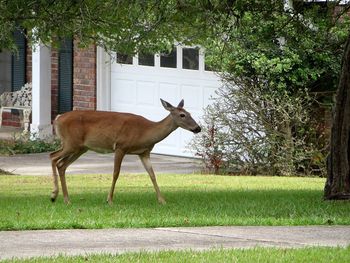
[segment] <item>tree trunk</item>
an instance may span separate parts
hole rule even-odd
[[[349,35],[345,45],[342,64],[342,68],[338,86],[335,109],[334,108],[333,123],[331,132],[330,151],[327,162],[327,171],[328,175],[324,191],[324,195],[325,199],[329,200],[333,199],[338,200],[350,199],[350,119],[350,35]]]

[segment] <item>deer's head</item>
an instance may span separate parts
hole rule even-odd
[[[182,128],[190,131],[194,133],[199,133],[201,130],[201,128],[191,116],[191,114],[184,109],[184,100],[182,99],[178,105],[177,107],[172,106],[171,104],[161,99],[160,98],[162,105],[163,105],[165,109],[169,111],[171,116],[176,124],[178,126]]]

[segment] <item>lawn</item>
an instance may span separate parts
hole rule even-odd
[[[3,262],[11,262],[60,263],[73,262],[71,263],[86,262],[117,262],[121,263],[138,262],[148,262],[152,263],[157,262],[189,262],[193,263],[198,262],[238,262],[243,263],[260,262],[281,263],[285,262],[302,263],[308,262],[327,263],[340,262],[338,263],[350,262],[350,248],[329,248],[319,247],[317,248],[283,249],[284,248],[264,248],[242,249],[219,249],[199,252],[197,251],[174,251],[150,252],[128,253],[117,255],[106,254],[98,255],[88,255],[71,257],[65,256],[41,258],[36,258],[25,260],[8,260]]]
[[[111,175],[67,175],[67,182],[72,204],[68,206],[64,204],[61,192],[56,203],[50,203],[50,196],[52,185],[50,176],[22,176],[6,175],[0,176],[0,230],[49,229],[92,228],[162,227],[177,226],[250,225],[316,225],[331,224],[350,225],[350,202],[342,201],[323,201],[322,197],[325,178],[281,177],[266,177],[195,175],[180,175],[164,174],[157,177],[160,188],[167,201],[167,205],[161,205],[157,203],[153,187],[147,175],[143,174],[122,174],[117,184],[113,206],[109,206],[105,201],[110,187]]]

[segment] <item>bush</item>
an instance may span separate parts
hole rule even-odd
[[[0,167],[0,175],[12,175],[14,174],[10,172],[2,169]]]
[[[35,139],[33,140],[28,137],[30,136],[23,135],[18,136],[14,136],[10,139],[6,139],[0,140],[0,154],[9,155],[21,154],[32,153],[36,153],[47,152],[57,150],[60,146],[59,140],[53,139],[48,139],[44,140],[40,139]]]
[[[325,158],[327,143],[324,135],[318,132],[316,121],[310,117],[313,107],[314,100],[308,95],[307,91],[300,91],[293,94],[279,91],[275,92],[270,91],[266,92],[259,85],[253,86],[245,85],[239,86],[228,83],[219,89],[215,102],[207,108],[203,121],[203,134],[194,139],[192,146],[203,160],[205,171],[210,173],[257,174],[283,175],[300,174],[309,174],[314,172],[323,173],[325,169]]]

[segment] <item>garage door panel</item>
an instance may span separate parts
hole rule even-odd
[[[155,102],[157,95],[157,83],[155,82],[141,81],[137,81],[137,101],[138,105],[143,106],[150,106],[154,107],[155,106]]]
[[[179,94],[178,85],[170,83],[166,83],[162,82],[163,83],[159,83],[159,97],[176,106],[179,101],[180,101],[179,96]]]
[[[152,121],[158,122],[159,121],[166,117],[167,112],[161,113],[159,112],[164,111],[166,110],[162,110],[162,106],[161,105],[156,108],[152,107],[138,107],[132,111],[137,111],[137,115],[138,114]]]
[[[111,88],[111,97],[112,101],[125,103],[128,104],[135,104],[136,100],[136,85],[135,81],[131,80],[121,79],[114,79],[113,84]]]
[[[160,143],[155,145],[153,152],[155,152],[164,154],[179,155],[179,143],[180,134],[179,136],[180,131],[178,130],[176,130],[166,138]]]
[[[190,111],[191,110],[197,111],[197,110],[202,108],[202,99],[201,88],[199,85],[193,86],[195,85],[183,85],[182,84],[181,89],[182,98],[186,98],[185,101],[185,108]]]
[[[178,143],[178,137],[179,139],[178,131],[176,131],[172,133],[166,138],[162,141],[163,145],[169,147],[176,147]]]
[[[139,114],[133,111],[134,107],[134,106],[129,105],[125,104],[119,104],[118,108],[117,106],[116,108],[115,106],[111,108],[111,111],[116,112],[123,112],[128,113]]]
[[[184,142],[189,143],[189,142],[193,137],[193,133],[187,130],[180,130],[181,132],[181,138],[180,140]]]
[[[217,89],[217,87],[211,86],[205,86],[203,89],[203,107],[205,107],[211,104],[212,98],[215,98],[217,96],[215,92]]]

